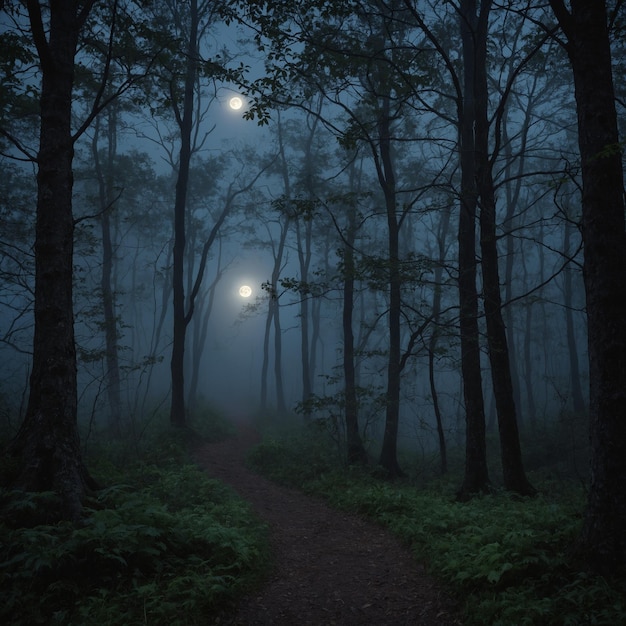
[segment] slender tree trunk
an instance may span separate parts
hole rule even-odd
[[[397,441],[399,428],[401,356],[401,329],[400,325],[401,307],[401,284],[399,250],[399,234],[400,230],[396,202],[395,175],[391,149],[391,130],[390,97],[385,95],[378,125],[380,156],[379,180],[384,193],[388,233],[388,271],[389,305],[388,317],[389,349],[387,370],[386,415],[384,434],[380,456],[380,464],[392,478],[404,475],[397,462]]]
[[[117,317],[115,311],[115,302],[112,278],[114,256],[110,218],[114,200],[113,190],[114,162],[116,154],[117,127],[117,114],[113,106],[108,110],[107,149],[107,158],[104,172],[100,162],[98,146],[100,120],[97,119],[92,146],[93,159],[98,180],[100,209],[101,213],[100,221],[102,236],[102,256],[101,287],[103,307],[105,336],[106,385],[109,404],[109,427],[113,438],[121,438],[121,402],[119,360],[117,334]]]
[[[432,322],[433,330],[428,344],[429,362],[429,382],[436,422],[440,455],[442,476],[447,473],[447,455],[445,435],[435,380],[434,361],[439,338],[439,328],[441,304],[442,287],[441,283],[445,261],[446,242],[449,226],[451,213],[450,209],[445,209],[440,219],[438,237],[438,264],[434,273],[434,288],[432,314]]]
[[[527,138],[531,118],[532,108],[529,103],[525,110],[517,170],[514,174],[512,165],[514,160],[511,142],[507,132],[508,116],[508,109],[503,122],[503,141],[506,163],[505,177],[513,182],[506,184],[506,213],[504,219],[505,227],[508,231],[505,238],[506,251],[505,260],[505,302],[511,302],[513,295],[513,269],[517,259],[515,247],[515,237],[513,233],[516,222],[515,212],[518,207],[519,200],[525,168]],[[514,327],[514,307],[509,304],[504,311],[506,323],[506,337],[509,350],[509,358],[513,391],[513,401],[519,412],[520,423],[523,423],[520,384],[521,378],[519,374],[517,345]]]
[[[218,264],[214,280],[211,284],[208,290],[208,296],[205,296],[206,306],[206,311],[203,306],[198,308],[194,317],[194,329],[192,359],[192,369],[188,395],[188,407],[190,412],[197,406],[199,378],[201,367],[201,361],[206,343],[206,339],[208,335],[208,327],[215,299],[215,292],[222,275],[221,260],[221,245],[218,257]]]
[[[302,378],[302,401],[305,408],[305,417],[309,417],[308,408],[308,402],[312,394],[312,384],[311,380],[309,340],[310,333],[309,328],[310,296],[306,289],[300,289],[300,339]],[[311,257],[311,230],[312,220],[306,217],[302,226],[302,216],[298,216],[295,223],[297,244],[297,250],[300,272],[300,280],[304,287],[308,281],[308,274]],[[303,237],[302,232],[303,227],[305,232]]]
[[[533,328],[533,305],[532,301],[528,300],[525,307],[524,344],[524,385],[526,389],[526,402],[528,406],[528,420],[531,430],[535,430],[537,418],[537,408],[535,404],[535,395],[533,389],[533,367],[532,350]],[[528,289],[528,271],[525,258],[522,254],[522,264],[524,268],[524,284]]]
[[[605,1],[571,0],[569,13],[562,0],[549,0],[567,39],[566,47],[573,70],[578,117],[578,129],[583,185],[582,210],[582,233],[584,248],[584,276],[587,308],[590,390],[591,484],[583,529],[578,547],[580,552],[596,570],[606,574],[618,574],[626,572],[626,453],[626,420],[624,416],[626,401],[626,243],[624,212],[624,184],[615,103],[611,54],[607,24],[608,15]]]
[[[75,3],[52,3],[49,8],[49,28],[45,31],[40,3],[30,0],[27,4],[32,35],[38,52],[42,75],[40,103],[40,138],[37,180],[38,189],[35,252],[35,287],[33,356],[29,400],[24,420],[10,448],[10,454],[18,459],[18,468],[13,487],[30,491],[55,491],[61,498],[60,518],[77,519],[81,514],[83,498],[90,487],[94,486],[82,461],[77,424],[77,386],[72,293],[74,220],[72,212],[73,162],[74,151],[71,127],[72,94],[74,75],[74,63],[79,33],[93,3],[87,3],[79,12]]]
[[[354,249],[356,230],[355,208],[351,205],[348,209],[348,224],[343,251],[343,309],[342,313],[343,331],[343,364],[345,391],[345,411],[347,458],[349,464],[367,464],[367,457],[359,431],[358,414],[358,402],[356,384],[353,325],[355,272]]]
[[[280,322],[280,311],[278,298],[275,298],[273,302],[274,312],[272,317],[274,329],[274,370],[276,389],[277,410],[280,415],[284,415],[287,412],[285,400],[282,367],[282,330]]]
[[[482,2],[475,39],[476,60],[474,85],[475,93],[475,122],[476,176],[480,198],[480,242],[485,316],[493,390],[495,398],[499,431],[504,484],[506,489],[524,495],[533,495],[535,490],[526,478],[521,453],[506,331],[502,313],[496,228],[496,214],[495,195],[489,151],[488,91],[487,74],[487,39],[490,2]]]
[[[286,413],[282,373],[282,332],[279,315],[280,304],[279,300],[278,285],[285,247],[290,224],[289,216],[283,215],[285,221],[280,223],[281,233],[277,248],[274,251],[274,263],[269,288],[268,312],[266,320],[264,339],[263,359],[261,377],[261,410],[267,409],[267,383],[269,364],[269,348],[271,328],[274,327],[274,368],[277,403],[277,408],[280,414]]]
[[[566,326],[566,333],[570,367],[570,380],[572,396],[573,409],[576,414],[582,415],[586,409],[585,402],[583,398],[577,345],[574,325],[573,312],[573,303],[572,268],[570,262],[564,269],[563,280],[564,278],[564,307]],[[570,242],[572,227],[568,220],[565,225],[564,238],[564,254],[567,258],[572,254]]]
[[[466,499],[473,494],[489,491],[490,485],[487,467],[484,401],[483,397],[478,322],[478,296],[476,288],[476,275],[477,271],[475,233],[477,194],[475,178],[474,143],[474,128],[475,110],[473,89],[475,68],[475,42],[476,0],[463,0],[461,4],[460,26],[463,46],[464,76],[464,90],[462,108],[459,115],[460,132],[461,194],[458,233],[459,279],[459,315],[461,354],[461,364],[466,420],[466,454],[464,478],[458,494],[460,499]]]
[[[273,297],[271,293],[269,296],[268,309],[265,324],[263,344],[263,352],[261,372],[260,406],[260,411],[265,412],[268,407],[267,401],[268,391],[269,352],[269,348],[274,309],[271,299]]]
[[[197,0],[190,0],[190,28],[187,51],[187,62],[184,89],[182,116],[179,116],[180,139],[181,143],[180,147],[174,211],[173,289],[173,337],[171,363],[172,396],[171,400],[170,417],[171,424],[178,427],[186,427],[184,375],[184,358],[187,323],[185,312],[184,276],[186,236],[187,195],[192,148],[192,140],[194,97],[198,59],[197,41],[198,37],[198,11]]]

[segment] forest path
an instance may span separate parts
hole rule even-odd
[[[235,615],[219,623],[242,626],[415,626],[420,625],[447,626],[460,623],[453,604],[399,542],[386,531],[355,516],[332,509],[323,502],[292,489],[280,486],[249,470],[245,464],[246,453],[259,439],[252,427],[240,424],[238,436],[216,443],[204,444],[196,450],[196,459],[208,474],[231,486],[252,505],[259,517],[268,523],[275,566],[264,585],[241,602]]]

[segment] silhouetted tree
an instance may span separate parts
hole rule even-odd
[[[35,326],[29,400],[25,418],[9,450],[19,463],[14,486],[22,489],[38,491],[53,490],[60,496],[62,504],[61,517],[75,519],[80,516],[84,495],[95,486],[84,465],[81,454],[77,424],[77,387],[73,305],[73,247],[74,219],[72,211],[74,137],[71,125],[72,101],[76,56],[79,37],[95,1],[77,2],[55,2],[48,6],[34,0],[28,0],[27,5],[31,36],[36,49],[41,72],[40,114],[41,118],[39,151],[37,157],[37,215],[35,249]]]
[[[624,414],[626,399],[626,229],[624,215],[624,183],[615,102],[607,4],[604,0],[571,0],[568,7],[563,0],[550,0],[550,5],[566,37],[563,43],[572,67],[578,116],[578,133],[583,187],[581,232],[584,246],[584,276],[587,310],[590,390],[591,483],[585,519],[578,549],[592,567],[609,575],[626,571],[626,453],[626,420]],[[617,2],[616,9],[623,8],[622,2]]]

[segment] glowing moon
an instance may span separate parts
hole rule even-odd
[[[247,298],[251,296],[252,292],[252,290],[250,286],[246,285],[242,285],[239,289],[239,295],[244,298]]]
[[[238,96],[234,96],[229,100],[229,104],[230,108],[234,110],[238,110],[242,108],[243,104],[243,100],[239,97]]]

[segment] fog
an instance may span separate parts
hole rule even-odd
[[[229,210],[210,246],[186,337],[185,380],[191,414],[205,403],[234,418],[279,412],[281,384],[287,413],[295,423],[305,418],[296,411],[303,398],[303,368],[310,371],[311,396],[317,403],[309,418],[342,420],[343,288],[346,248],[355,251],[355,306],[352,314],[361,426],[374,447],[384,428],[389,331],[388,223],[385,216],[385,191],[379,184],[380,141],[368,133],[383,100],[357,70],[316,93],[305,75],[269,95],[252,82],[265,71],[261,52],[235,32],[215,22],[199,45],[205,58],[228,46],[231,67],[243,61],[251,67],[240,83],[200,72],[194,94],[193,146],[187,196],[184,277],[186,308],[202,263],[202,250],[225,207]],[[80,420],[105,433],[110,416],[102,299],[102,197],[110,215],[113,252],[111,286],[114,297],[123,422],[140,422],[167,410],[171,388],[173,211],[180,156],[180,129],[168,98],[147,105],[135,92],[137,105],[125,107],[124,97],[102,114],[76,144],[74,211],[77,221],[75,252],[75,317],[79,350]],[[507,101],[501,130],[503,146],[495,160],[500,282],[518,416],[522,428],[553,424],[575,410],[572,384],[587,388],[585,322],[577,223],[580,213],[577,173],[568,166],[576,157],[574,104],[569,82],[556,78],[558,67],[527,67],[516,79],[514,95]],[[464,421],[459,338],[457,237],[461,188],[456,127],[450,123],[453,106],[438,94],[447,90],[441,61],[430,57],[432,91],[394,93],[395,111],[389,113],[402,270],[400,347],[402,352],[399,439],[416,452],[436,449],[437,435],[428,365],[429,346],[434,346],[434,378],[446,434],[452,443],[463,445]],[[5,224],[1,320],[2,392],[14,425],[23,416],[32,341],[32,235],[35,195],[33,169],[3,155],[5,171],[2,211]],[[489,373],[481,275],[479,270],[481,361],[488,429],[495,429],[495,406]],[[494,76],[493,111],[513,69]],[[77,97],[74,113],[79,120],[89,105]],[[416,25],[406,44],[415,45],[423,37]],[[233,94],[243,99],[241,110],[228,107]],[[434,293],[441,295],[440,313],[433,315]],[[101,172],[95,171],[94,146],[101,156]],[[252,288],[248,299],[238,294],[242,284]],[[448,231],[441,231],[445,212],[451,214]],[[572,380],[572,357],[578,360],[577,380]],[[293,47],[291,62],[308,42]],[[278,305],[267,323],[272,301]],[[289,94],[292,106],[279,102]],[[307,353],[303,357],[302,325]]]

